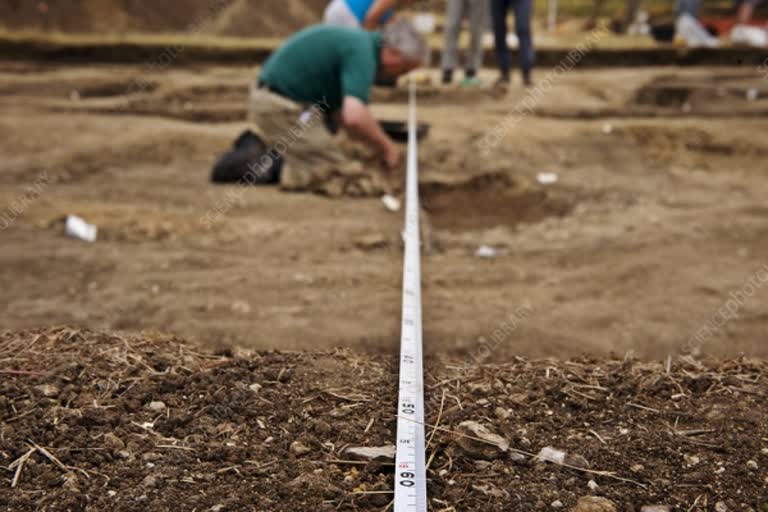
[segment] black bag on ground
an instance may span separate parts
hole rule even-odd
[[[222,156],[216,163],[211,174],[211,182],[216,183],[238,183],[246,185],[261,185],[276,184],[280,182],[280,177],[283,165],[283,159],[280,154],[275,158],[268,157],[270,149],[261,138],[250,130],[245,130],[236,140],[231,151]]]

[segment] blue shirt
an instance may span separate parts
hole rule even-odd
[[[375,0],[345,0],[347,5],[361,24],[363,23],[369,10],[375,2]],[[392,10],[388,10],[384,16],[383,21],[387,21],[393,14]]]

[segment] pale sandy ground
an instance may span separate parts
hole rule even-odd
[[[534,310],[493,349],[496,358],[614,352],[658,358],[680,349],[738,291],[768,263],[767,101],[768,84],[755,69],[665,69],[571,71],[537,100],[538,112],[511,126],[488,155],[476,151],[479,139],[512,112],[525,93],[517,87],[503,100],[486,91],[424,90],[419,117],[433,125],[430,137],[421,145],[424,202],[433,226],[435,250],[423,259],[426,350],[459,355],[472,350],[480,336],[490,337],[523,304]],[[148,78],[159,87],[146,95],[120,96],[140,73],[140,67],[46,67],[4,63],[0,68],[0,204],[2,213],[41,174],[51,180],[0,236],[0,327],[15,329],[65,323],[117,329],[153,329],[177,333],[212,344],[299,349],[345,346],[360,350],[395,351],[398,342],[401,256],[399,237],[402,216],[386,211],[378,199],[332,199],[306,194],[285,194],[274,188],[238,189],[235,205],[222,222],[207,230],[199,219],[230,190],[207,183],[210,166],[244,127],[243,102],[253,70],[245,68],[174,68]],[[706,352],[767,354],[768,286],[757,287],[737,305],[738,315],[706,339]],[[75,213],[100,226],[101,238],[93,245],[64,238],[61,218]],[[384,92],[376,109],[381,117],[404,118],[403,92]],[[500,255],[487,261],[473,255],[482,243],[498,248]],[[542,171],[558,173],[559,183],[544,188],[534,177]],[[636,102],[637,91],[655,80],[658,87],[645,90],[646,105]],[[748,89],[758,89],[758,100],[746,101]],[[491,173],[488,183],[466,180]]]

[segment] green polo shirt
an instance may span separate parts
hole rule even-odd
[[[274,52],[263,66],[259,79],[282,95],[299,103],[327,105],[332,113],[340,110],[345,96],[357,97],[366,104],[379,67],[382,38],[381,34],[357,29],[324,25],[318,25],[303,30],[291,38],[280,48]]]

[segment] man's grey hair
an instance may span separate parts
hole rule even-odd
[[[408,60],[416,61],[423,63],[426,59],[428,49],[427,44],[425,39],[410,22],[401,18],[393,21],[385,26],[382,32],[384,46],[396,50]]]

